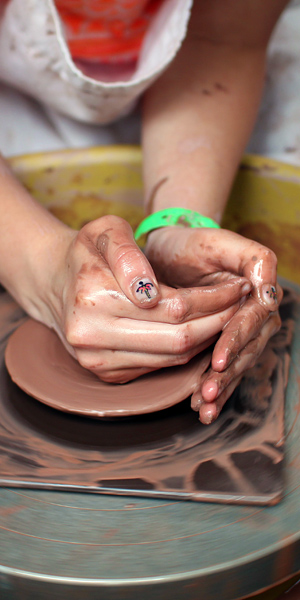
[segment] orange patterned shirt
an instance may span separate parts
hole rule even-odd
[[[146,32],[151,21],[164,0],[55,0],[55,4],[61,18],[70,52],[74,60],[92,61],[104,63],[125,63],[136,61]]]

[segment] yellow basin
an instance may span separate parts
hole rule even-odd
[[[31,193],[56,216],[75,229],[79,229],[84,223],[108,213],[122,216],[135,228],[143,217],[142,197],[143,191],[140,148],[132,146],[115,146],[113,147],[97,147],[79,150],[70,150],[21,156],[10,159],[10,163],[17,176]],[[298,259],[300,252],[300,168],[291,166],[259,156],[244,156],[237,176],[223,221],[223,226],[236,231],[247,237],[257,240],[274,250],[278,256],[279,274],[300,284],[300,263]]]

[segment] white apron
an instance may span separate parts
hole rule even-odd
[[[137,68],[129,82],[101,83],[85,76],[74,65],[64,38],[58,15],[52,0],[9,0],[5,13],[0,18],[0,151],[7,156],[24,153],[107,144],[138,143],[140,138],[140,116],[134,112],[125,117],[120,117],[130,112],[139,97],[172,61],[185,36],[193,0],[166,0],[153,22],[146,36]],[[256,126],[248,146],[248,151],[300,165],[300,0],[294,0],[284,12],[273,35],[269,50],[265,90]]]
[[[145,37],[136,69],[129,81],[123,82],[103,83],[84,75],[74,64],[64,37],[60,19],[53,0],[10,0],[0,22],[0,79],[27,93],[53,109],[70,117],[82,121],[102,124],[112,122],[130,111],[138,98],[171,63],[185,36],[191,8],[193,0],[165,0],[153,20]]]

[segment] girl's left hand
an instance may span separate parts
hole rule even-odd
[[[270,337],[279,330],[281,323],[278,311],[278,307],[282,298],[282,291],[276,279],[276,257],[272,251],[260,244],[229,231],[221,229],[191,229],[179,227],[171,227],[156,230],[149,236],[146,248],[146,254],[159,280],[175,287],[208,285],[238,276],[248,277],[254,287],[252,291],[240,308],[225,326],[213,350],[210,369],[202,375],[199,384],[192,397],[192,408],[198,411],[202,423],[208,424],[216,419],[225,403],[239,383],[244,373],[253,366],[263,350]]]

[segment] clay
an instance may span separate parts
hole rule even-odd
[[[156,413],[107,421],[60,412],[29,397],[11,381],[4,364],[4,350],[8,333],[14,329],[22,317],[6,296],[0,304],[0,485],[159,497],[243,504],[272,504],[279,501],[283,492],[284,391],[287,379],[295,309],[298,301],[293,292],[286,292],[281,308],[283,326],[280,332],[272,338],[256,366],[248,372],[215,423],[208,427],[199,423],[197,414],[190,409],[190,399]]]
[[[168,408],[190,396],[201,374],[209,364],[205,353],[183,366],[165,369],[146,375],[126,384],[117,385],[101,382],[96,375],[80,366],[78,362],[69,354],[55,333],[43,325],[30,318],[16,330],[10,338],[5,353],[6,365],[13,381],[31,396],[58,410],[91,417],[121,417],[139,414],[144,414]]]

